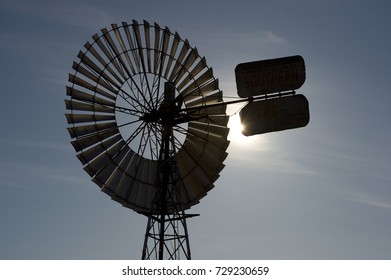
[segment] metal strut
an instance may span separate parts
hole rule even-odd
[[[181,201],[180,185],[181,183],[177,165],[173,156],[175,153],[175,149],[173,133],[173,127],[175,124],[175,115],[174,111],[178,111],[175,104],[175,84],[166,81],[165,85],[164,100],[159,113],[159,121],[162,125],[162,139],[158,165],[158,182],[156,188],[156,193],[152,203],[152,207],[151,212],[147,214],[148,219],[142,255],[142,260],[151,259],[159,259],[157,260],[170,259],[175,260],[184,258],[190,260],[191,256],[187,226],[186,219],[196,215],[186,215]]]

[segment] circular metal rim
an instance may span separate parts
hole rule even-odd
[[[213,183],[224,166],[222,163],[227,155],[225,151],[228,145],[227,137],[228,131],[227,124],[228,118],[225,114],[225,106],[206,107],[206,105],[222,102],[222,93],[218,87],[218,80],[214,78],[212,70],[206,64],[205,58],[200,57],[196,48],[192,48],[186,40],[181,39],[177,33],[173,33],[167,28],[160,28],[157,24],[151,25],[145,21],[140,25],[134,20],[132,24],[123,23],[119,26],[113,24],[111,30],[103,29],[100,35],[96,34],[92,37],[94,42],[85,44],[86,51],[78,53],[79,62],[74,62],[73,66],[75,73],[70,75],[67,93],[70,99],[66,100],[68,123],[73,125],[67,129],[73,139],[71,142],[77,152],[77,156],[84,166],[84,170],[91,176],[93,181],[100,186],[102,190],[124,206],[139,212],[151,211],[151,202],[156,184],[157,157],[150,159],[143,158],[129,147],[119,131],[116,112],[127,109],[116,105],[118,90],[124,83],[120,84],[121,78],[126,81],[134,75],[154,74],[159,67],[158,75],[175,84],[178,95],[182,97],[183,107],[186,111],[197,107],[188,114],[194,119],[189,121],[183,146],[175,147],[174,157],[178,165],[183,190],[181,200],[184,208],[186,209],[197,203],[213,187]],[[149,39],[159,48],[157,52],[147,40],[147,34],[161,37],[156,41]],[[139,171],[134,174],[127,174],[136,166]],[[133,62],[124,67],[124,61]],[[125,45],[125,36],[128,41],[127,49]],[[137,67],[137,53],[140,60]],[[145,32],[143,38],[140,31]],[[155,60],[160,56],[161,60]],[[131,59],[131,54],[135,59]]]

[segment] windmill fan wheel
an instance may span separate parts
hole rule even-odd
[[[180,192],[179,201],[185,210],[196,204],[214,187],[214,183],[223,167],[229,142],[227,138],[228,133],[226,107],[223,103],[222,94],[211,68],[207,66],[205,58],[199,55],[197,49],[192,47],[176,33],[172,33],[166,26],[163,30],[156,22],[152,25],[145,21],[141,24],[134,20],[131,24],[124,22],[120,25],[112,24],[110,29],[105,28],[84,45],[85,49],[79,52],[77,61],[73,63],[74,74],[69,74],[69,83],[66,89],[68,98],[65,100],[67,111],[66,115],[71,142],[84,169],[99,187],[114,200],[135,211],[144,213],[153,211],[152,201],[157,191],[162,147],[162,132],[167,124],[172,127],[173,135],[170,144],[170,157],[175,164]],[[167,89],[173,86],[171,102],[166,103]]]

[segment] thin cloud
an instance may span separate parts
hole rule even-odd
[[[276,34],[272,31],[263,31],[266,42],[274,44],[283,44],[287,43],[287,40],[284,38]]]
[[[23,190],[30,190],[34,189],[40,192],[43,188],[46,190],[50,189],[51,190],[56,188],[51,186],[68,186],[87,187],[89,183],[88,176],[78,176],[72,168],[67,168],[63,166],[35,165],[18,162],[0,161],[0,181],[1,179],[0,186],[3,188],[9,188]]]
[[[369,195],[361,194],[355,194],[348,196],[347,199],[355,202],[384,209],[389,210],[391,210],[391,202],[389,201],[385,201],[384,199],[377,197]]]
[[[234,164],[242,165],[244,164],[250,168],[259,170],[260,169],[267,171],[292,174],[311,175],[318,174],[319,172],[310,166],[299,162],[295,160],[295,156],[292,154],[288,154],[281,150],[282,148],[269,142],[268,143],[260,141],[246,146],[242,146],[236,145],[230,146],[229,153],[229,159],[232,159],[231,165],[236,165]]]
[[[226,38],[227,42],[229,41],[231,45],[233,41],[234,42],[238,42],[243,49],[243,44],[245,41],[246,46],[253,47],[259,47],[269,45],[284,45],[288,44],[288,40],[280,35],[276,34],[276,33],[270,30],[262,30],[260,31],[256,31],[236,33],[223,33],[219,35],[216,34],[215,36],[224,37],[220,39]]]

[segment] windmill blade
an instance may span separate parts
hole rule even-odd
[[[101,71],[97,65],[86,55],[80,51],[79,56],[80,60],[81,58],[81,62],[89,68],[93,70],[93,72],[90,71],[83,67],[79,64],[74,64],[74,69],[91,80],[98,84],[100,84],[111,91],[115,90],[114,89],[114,88],[119,89],[120,85],[115,81],[107,74],[106,73]],[[122,80],[118,78],[119,82],[122,83],[124,82]],[[103,76],[104,80],[100,78]],[[118,77],[116,74],[114,77]]]
[[[154,40],[154,67],[153,71],[154,73],[158,73],[159,60],[160,40],[160,36],[161,30],[160,26],[156,23],[154,23],[154,35],[155,33]]]
[[[183,65],[181,66],[179,70],[175,75],[174,82],[179,83],[184,75],[190,70],[193,65],[193,64],[199,57],[198,52],[196,48],[193,49],[192,48],[188,55],[184,61]]]
[[[197,90],[197,87],[202,87],[203,84],[214,79],[213,75],[213,71],[212,68],[210,68],[206,71],[200,76],[192,83],[188,85],[185,89],[181,90],[180,93],[184,96],[188,95],[189,94],[195,90]]]
[[[129,70],[127,66],[123,60],[121,54],[118,49],[114,41],[111,36],[109,31],[105,28],[101,30],[106,42],[107,42],[110,47],[110,49],[114,52],[116,60],[119,62],[119,66],[122,70],[121,73],[123,73],[123,69],[125,71],[128,77],[129,77],[132,75]],[[127,80],[126,76],[124,76],[124,79]]]
[[[67,109],[70,110],[83,111],[98,112],[109,113],[114,114],[115,112],[114,108],[109,108],[111,107],[104,106],[97,104],[88,104],[71,100],[65,100],[66,106]]]
[[[91,146],[99,143],[115,135],[119,134],[119,133],[118,129],[111,129],[113,130],[108,130],[101,132],[99,132],[93,135],[79,139],[78,139],[71,141],[71,143],[77,152],[78,152],[87,148]]]
[[[68,131],[72,138],[80,137],[96,133],[96,132],[100,132],[108,129],[112,129],[117,127],[117,126],[116,122],[109,122],[107,123],[96,124],[90,125],[80,126],[76,126],[68,128]]]
[[[144,172],[147,172],[146,168],[148,168],[147,165],[148,160],[145,160],[135,153],[130,160],[124,164],[124,170],[126,170],[126,177],[121,178],[119,183],[115,189],[115,194],[123,198],[124,202],[129,201],[134,204],[140,207],[145,207],[145,202],[143,206],[140,202],[139,204],[137,197],[140,192],[146,192],[147,190],[146,186],[148,185],[147,179],[143,177]],[[137,193],[137,195],[131,195],[131,193]]]
[[[85,171],[89,173],[93,180],[98,180],[96,181],[100,182],[103,186],[111,175],[112,171],[116,168],[123,158],[125,157],[129,150],[129,147],[121,142],[118,142],[103,153],[90,162],[84,167]]]
[[[84,90],[88,90],[91,91],[90,95],[96,95],[93,93],[94,89],[96,89],[95,92],[96,93],[106,97],[112,100],[115,100],[111,97],[114,95],[108,93],[103,90],[100,90],[98,87],[91,84],[83,80],[78,77],[71,74],[69,74],[69,82],[72,82],[74,86],[76,85],[80,87],[78,88],[84,88]],[[72,88],[68,86],[66,87],[67,91],[67,95],[72,96],[72,92],[74,88],[73,86]],[[115,90],[111,91],[115,94],[116,94],[116,91]]]
[[[131,31],[129,28],[130,25],[128,23],[124,22],[122,24],[123,29],[124,29],[128,44],[129,44],[129,47],[128,52],[131,52],[133,57],[134,65],[134,71],[135,73],[140,72],[140,62],[138,51],[134,44]]]
[[[152,71],[151,58],[151,48],[150,31],[150,24],[146,21],[144,19],[144,29],[145,45],[145,49],[147,56],[148,73]]]
[[[189,135],[187,138],[188,141],[192,142],[194,146],[201,147],[205,150],[205,153],[218,160],[222,163],[224,161],[228,154],[224,148],[216,145],[212,143],[206,141],[200,138],[193,135]]]
[[[196,129],[192,127],[189,124],[188,133],[191,135],[193,135],[199,138],[214,144],[221,147],[226,148],[228,147],[229,143],[229,142],[225,137],[208,133],[208,131]]]
[[[82,123],[99,122],[115,120],[115,116],[113,115],[98,115],[74,114],[65,114],[67,119],[68,124]]]
[[[178,56],[175,64],[172,71],[170,76],[168,80],[170,81],[174,81],[175,76],[179,68],[180,68],[185,57],[185,56],[190,48],[189,42],[186,39],[183,43],[181,50]]]
[[[211,92],[215,92],[218,91],[221,96],[221,101],[223,100],[222,97],[222,93],[219,89],[218,85],[218,81],[217,79],[215,80],[209,80],[201,85],[197,87],[196,87],[191,91],[190,91],[185,94],[183,93],[185,92],[181,92],[182,96],[182,98],[187,106],[187,102],[190,102],[195,99],[201,97],[205,95],[209,95]]]
[[[190,72],[181,82],[177,87],[180,92],[186,84],[187,85],[192,79],[193,79],[203,70],[207,68],[205,56],[201,60],[199,60],[197,64]]]
[[[224,126],[220,126],[199,122],[193,121],[189,123],[189,128],[200,131],[204,131],[211,135],[218,137],[227,138],[229,132],[229,128],[228,128]]]
[[[133,21],[132,28],[134,36],[135,34],[136,47],[138,51],[138,55],[139,59],[138,60],[141,64],[141,68],[138,70],[145,73],[147,72],[147,69],[145,63],[143,51],[144,46],[143,45],[143,41],[142,41],[138,22],[134,20]]]
[[[112,26],[114,33],[121,48],[122,52],[123,55],[125,56],[127,63],[126,65],[130,68],[131,74],[128,73],[128,75],[135,75],[136,73],[135,68],[134,70],[133,64],[129,55],[129,51],[126,46],[125,43],[125,42],[121,34],[120,30],[116,24],[112,24]],[[123,62],[124,64],[126,63],[124,62]]]
[[[138,154],[135,153],[127,163],[127,167],[124,167],[125,172],[123,176],[120,178],[120,182],[117,185],[113,193],[114,196],[122,199],[121,203],[125,202],[125,201],[129,200],[129,196],[131,196],[131,192],[135,192],[135,191],[139,192],[134,187],[134,185],[137,173],[139,169],[141,158]]]
[[[210,94],[206,95],[196,96],[187,95],[184,99],[187,107],[192,108],[190,107],[195,107],[203,105],[209,105],[223,102],[222,96],[221,92],[215,91]]]
[[[109,107],[115,107],[115,102],[101,98],[95,96],[81,91],[74,88],[67,87],[67,95],[71,96],[72,98],[77,100],[79,101],[83,101],[89,103],[95,103],[101,105],[105,105]]]
[[[102,69],[105,69],[105,71],[100,70],[99,74],[103,73],[107,76],[110,75],[116,79],[118,83],[123,84],[124,82],[124,80],[118,76],[116,72],[112,69],[110,65],[110,61],[108,62],[104,60],[104,59],[94,47],[88,42],[83,46],[87,49],[87,50],[101,65]],[[106,71],[109,73],[105,73]]]
[[[199,115],[195,114],[191,114],[194,118],[201,122],[214,124],[217,125],[223,126],[227,126],[229,119],[229,117],[228,116],[223,114],[219,115],[220,114],[212,115],[201,114]]]
[[[119,185],[122,178],[126,173],[126,165],[127,165],[129,161],[131,161],[135,154],[135,152],[130,149],[127,149],[125,155],[118,164],[117,168],[116,168],[110,176],[105,180],[104,185],[101,190],[105,189],[109,189],[111,193],[115,194],[115,190],[121,185]],[[100,179],[103,181],[104,177]],[[129,185],[125,186],[129,188]]]
[[[168,79],[168,78],[170,74],[171,67],[174,60],[175,54],[179,45],[180,41],[181,41],[180,37],[178,33],[175,33],[172,43],[170,53],[168,57],[168,59],[166,69],[164,74],[164,78]]]
[[[128,78],[125,74],[121,66],[120,66],[115,58],[106,47],[104,43],[102,41],[100,36],[96,34],[93,37],[94,40],[98,45],[100,49],[103,53],[108,59],[114,67],[116,69],[117,73],[119,73],[123,80],[126,81]]]
[[[206,175],[207,175],[212,182],[216,180],[218,176],[218,174],[221,169],[222,163],[221,165],[221,160],[206,152],[201,145],[201,147],[190,141],[186,141],[181,150],[184,152],[195,161],[195,164],[190,172],[192,172],[196,169],[200,169]]]
[[[205,194],[205,186],[198,181],[194,176],[195,176],[193,172],[197,167],[197,163],[195,159],[190,155],[183,150],[180,150],[176,155],[176,159],[178,163],[178,167],[180,175],[184,185],[184,189],[186,193],[187,199],[186,204],[190,205],[194,202],[199,201]]]
[[[163,73],[165,65],[165,60],[167,55],[167,51],[171,34],[168,28],[166,27],[163,32],[162,44],[160,53],[159,66],[158,76],[163,76]]]
[[[102,154],[110,148],[119,142],[122,141],[121,143],[124,147],[126,145],[121,136],[118,134],[111,138],[105,140],[100,143],[82,151],[77,154],[78,159],[82,162],[83,165],[86,165],[98,156]]]

